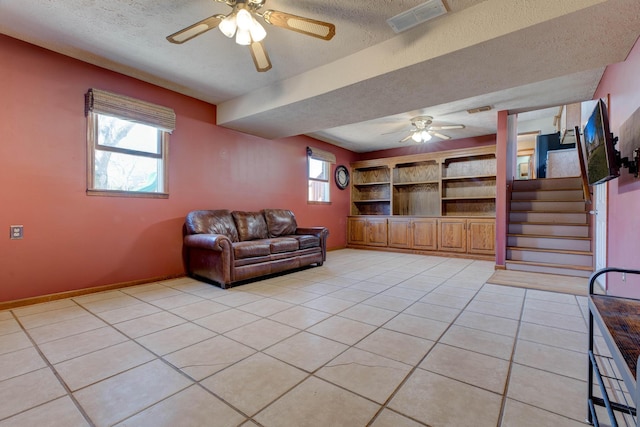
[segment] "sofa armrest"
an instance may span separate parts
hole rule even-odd
[[[184,243],[186,247],[194,249],[202,249],[216,251],[223,251],[225,247],[230,247],[231,243],[230,239],[227,236],[219,234],[194,234],[192,235],[188,235],[184,237]]]
[[[323,261],[326,261],[326,257],[327,245],[326,241],[329,234],[328,228],[324,227],[299,227],[295,230],[297,235],[312,235],[317,236],[320,240],[320,244],[322,255]]]
[[[325,227],[298,227],[296,230],[296,234],[301,235],[308,234],[326,238],[329,234],[329,230]]]
[[[186,266],[188,275],[192,277],[196,277],[219,283],[223,289],[233,281],[233,267],[234,260],[231,240],[226,235],[218,234],[194,234],[190,235],[186,235],[183,240],[185,251]]]

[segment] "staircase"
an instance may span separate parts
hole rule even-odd
[[[583,277],[588,277],[593,271],[593,257],[589,215],[582,188],[582,180],[578,177],[514,181],[512,195],[507,238],[506,269]]]

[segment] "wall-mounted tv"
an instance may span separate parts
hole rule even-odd
[[[585,126],[583,134],[587,161],[587,171],[588,181],[590,185],[595,185],[616,178],[620,175],[620,164],[615,146],[616,141],[610,131],[606,105],[601,98],[597,103]]]

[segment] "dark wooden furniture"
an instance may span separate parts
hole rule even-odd
[[[589,339],[588,348],[589,366],[588,389],[588,422],[598,426],[599,423],[595,407],[600,406],[606,408],[612,427],[619,426],[614,412],[622,413],[627,425],[630,419],[634,426],[640,426],[636,413],[637,406],[640,401],[640,387],[638,387],[638,359],[640,355],[640,300],[599,294],[593,292],[597,276],[611,272],[630,274],[640,274],[640,271],[616,268],[604,268],[592,274],[589,284]],[[609,351],[610,355],[596,354],[594,347],[594,337],[596,325],[600,331]],[[607,387],[617,390],[622,399],[611,399]],[[594,380],[598,383],[601,397],[594,395]],[[628,390],[628,395],[619,391]]]

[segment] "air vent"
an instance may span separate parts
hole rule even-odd
[[[489,111],[493,108],[490,106],[480,106],[482,107],[473,108],[466,111],[470,114],[473,114],[486,111]]]
[[[443,0],[430,0],[413,8],[412,8],[389,19],[387,21],[395,33],[400,33],[427,21],[447,13],[447,11],[442,1]]]

